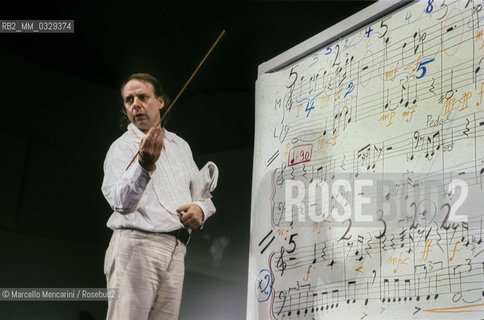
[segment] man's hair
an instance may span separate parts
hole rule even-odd
[[[160,110],[160,117],[163,117],[167,111],[170,104],[170,100],[163,87],[159,80],[153,76],[149,74],[145,73],[136,73],[131,75],[123,82],[121,86],[122,108],[122,112],[121,127],[124,127],[129,124],[129,120],[126,114],[124,103],[123,94],[123,90],[125,86],[129,81],[134,79],[151,83],[153,87],[155,96],[157,99],[161,96],[164,101],[164,108]],[[166,115],[161,124],[162,127],[166,127],[165,126],[169,117],[169,115]]]

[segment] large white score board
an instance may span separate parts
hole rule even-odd
[[[403,5],[378,3],[320,36],[313,38],[260,67],[256,88],[256,122],[252,195],[251,227],[247,319],[482,319],[484,315],[484,243],[483,239],[484,175],[484,1],[439,1],[427,0]],[[346,27],[352,31],[337,39],[331,39],[332,33]],[[309,52],[319,42],[318,51]]]

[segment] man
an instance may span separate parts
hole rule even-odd
[[[118,288],[118,299],[109,301],[107,319],[138,319],[178,319],[184,274],[184,260],[189,233],[186,228],[193,229],[199,228],[209,216],[216,212],[211,200],[193,201],[190,192],[190,182],[199,171],[193,159],[189,145],[182,139],[159,124],[167,99],[162,87],[157,79],[147,74],[132,74],[120,89],[127,117],[130,122],[126,132],[111,145],[104,163],[104,178],[102,186],[102,192],[114,211],[106,225],[114,231],[105,257],[104,270],[107,280],[107,288]],[[139,150],[138,158],[127,168],[131,160]]]

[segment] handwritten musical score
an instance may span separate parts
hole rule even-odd
[[[483,239],[484,199],[484,1],[437,1],[430,0],[412,3],[279,71],[259,76],[256,88],[256,138],[253,181],[251,241],[247,319],[480,319],[484,317],[484,243]]]

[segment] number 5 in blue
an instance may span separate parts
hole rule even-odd
[[[420,63],[416,71],[418,71],[417,72],[421,70],[423,72],[418,76],[416,76],[416,79],[419,79],[425,76],[427,70],[426,69],[425,65],[429,63],[434,61],[435,60],[433,57],[432,59]]]

